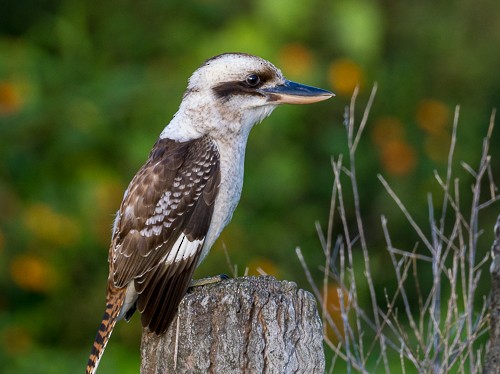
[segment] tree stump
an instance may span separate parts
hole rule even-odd
[[[324,373],[325,367],[322,328],[314,297],[308,292],[297,288],[296,284],[288,281],[278,281],[272,277],[245,277],[227,280],[213,285],[199,287],[185,297],[179,307],[179,312],[166,334],[158,336],[144,328],[141,347],[141,374],[188,373],[304,373]]]
[[[490,269],[492,282],[491,287],[490,316],[490,340],[487,354],[484,366],[484,373],[500,373],[500,217],[499,215],[494,229],[495,235],[495,240],[492,247],[492,254],[493,260]]]

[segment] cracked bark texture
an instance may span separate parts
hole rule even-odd
[[[490,313],[490,340],[483,373],[500,373],[500,217],[499,215],[494,229],[495,237],[491,252],[493,260],[490,268],[491,276],[491,290]]]
[[[158,336],[145,329],[142,336],[141,353],[141,374],[188,373],[311,373],[324,373],[325,367],[322,328],[314,297],[308,292],[297,288],[296,284],[288,281],[278,281],[272,277],[245,277],[227,280],[216,284],[197,288],[183,299],[179,307],[179,313],[166,334]]]

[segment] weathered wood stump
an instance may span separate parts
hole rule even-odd
[[[141,347],[141,374],[188,373],[319,373],[323,374],[325,367],[322,328],[314,297],[310,293],[297,288],[296,284],[286,281],[278,281],[272,277],[245,277],[227,280],[213,285],[195,288],[193,292],[184,298],[179,307],[179,314],[165,335],[158,336],[144,329]]]

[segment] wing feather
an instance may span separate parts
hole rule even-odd
[[[220,181],[220,166],[218,149],[214,141],[207,136],[188,142],[177,142],[167,139],[160,139],[155,145],[146,164],[142,167],[133,179],[126,192],[116,220],[110,252],[110,279],[115,287],[126,287],[132,280],[138,293],[137,308],[142,314],[142,324],[159,333],[164,332],[175,315],[178,305],[186,291],[197,263],[213,215],[214,203],[218,193]]]

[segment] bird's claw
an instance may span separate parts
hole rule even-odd
[[[208,285],[217,283],[221,281],[226,280],[230,278],[228,275],[224,274],[220,274],[220,275],[194,280],[192,280],[188,288],[188,292],[191,292],[193,288]]]

